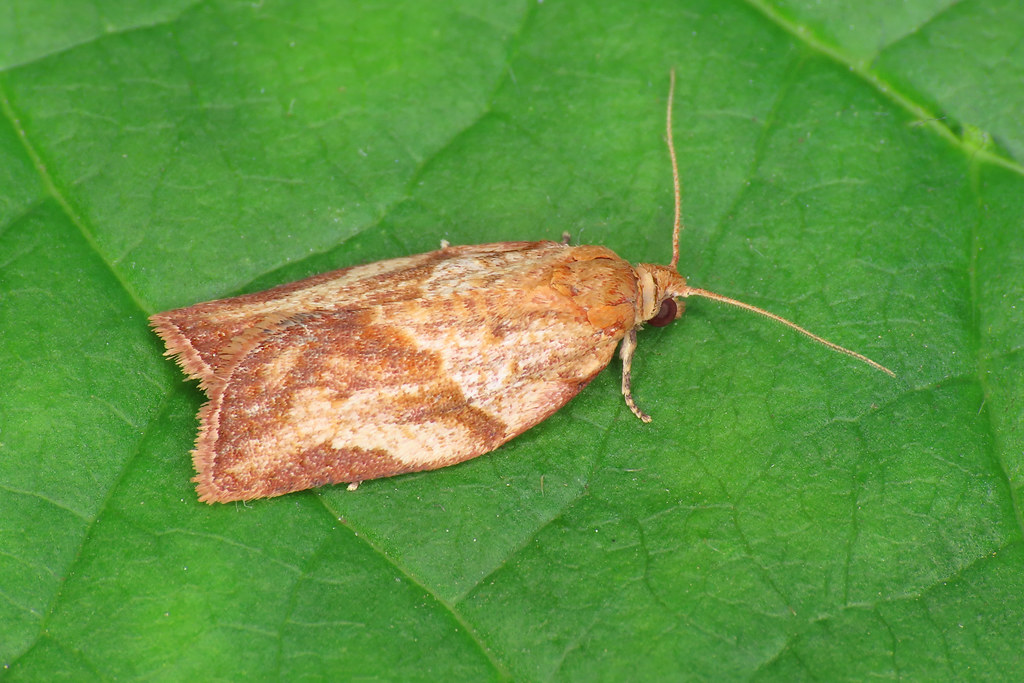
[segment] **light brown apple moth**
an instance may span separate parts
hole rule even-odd
[[[151,324],[189,377],[197,380],[210,399],[198,413],[201,424],[193,456],[200,501],[221,502],[267,497],[340,482],[348,483],[447,466],[487,453],[551,415],[578,393],[608,364],[621,340],[622,392],[631,411],[646,423],[651,419],[637,407],[630,390],[630,366],[640,325],[664,326],[682,315],[681,297],[699,296],[738,306],[776,320],[829,347],[893,374],[872,360],[838,346],[764,310],[689,285],[677,271],[679,251],[679,180],[671,132],[673,75],[666,120],[677,208],[671,264],[632,266],[607,248],[543,241],[446,247],[433,252],[341,269],[254,294],[208,302],[151,316]]]

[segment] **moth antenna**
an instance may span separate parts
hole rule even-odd
[[[687,286],[678,295],[683,297],[698,296],[734,306],[761,315],[786,326],[802,334],[816,342],[832,350],[854,358],[893,377],[897,377],[893,371],[863,355],[827,340],[788,320],[770,312],[747,303],[734,299],[703,289]]]
[[[666,137],[672,166],[674,193],[674,218],[673,241],[673,252],[670,264],[671,269],[677,269],[680,253],[679,243],[681,228],[681,198],[680,179],[673,137],[672,114],[676,79],[674,67],[670,71],[670,85],[668,97],[666,120]]]

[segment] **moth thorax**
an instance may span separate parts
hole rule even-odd
[[[638,324],[652,319],[659,315],[664,301],[680,296],[686,291],[686,281],[676,270],[670,267],[654,264],[638,264],[634,269],[637,276],[639,293],[636,320]],[[680,305],[672,319],[678,318],[683,312]]]

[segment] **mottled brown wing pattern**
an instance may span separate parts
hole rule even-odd
[[[201,427],[194,457],[201,500],[222,501],[277,495],[328,483],[352,482],[449,465],[487,452],[550,415],[584,387],[609,361],[618,341],[634,324],[637,291],[633,269],[607,249],[543,243],[503,243],[447,249],[402,261],[401,267],[370,274],[350,269],[335,272],[345,281],[357,273],[375,294],[333,300],[327,293],[359,285],[359,280],[337,284],[319,275],[312,295],[301,295],[311,287],[269,290],[277,302],[272,323],[265,303],[254,294],[163,314],[157,324],[171,351],[186,356],[162,330],[168,324],[201,340],[197,354],[217,374],[202,376],[211,401],[201,409]],[[226,333],[216,325],[226,311],[231,322]],[[238,320],[256,321],[256,327],[239,326]]]

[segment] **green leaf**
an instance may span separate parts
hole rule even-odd
[[[1021,17],[1012,4],[927,1],[846,6],[806,2],[504,3],[160,2],[45,5],[15,0],[0,13],[0,662],[10,680],[308,678],[414,680],[659,680],[684,678],[1001,678],[1017,668],[1024,631],[1024,550],[1020,497],[1024,475],[1024,273]],[[189,456],[203,394],[163,356],[146,316],[160,310],[267,287],[328,269],[435,249],[438,244],[543,239],[607,245],[632,262],[668,262],[673,199],[664,132],[664,106],[671,67],[678,76],[674,129],[684,190],[682,272],[694,284],[762,306],[895,369],[896,381],[751,314],[694,298],[678,324],[642,332],[633,370],[635,398],[655,421],[638,422],[621,401],[617,360],[561,412],[493,453],[452,468],[236,505],[199,504]]]

